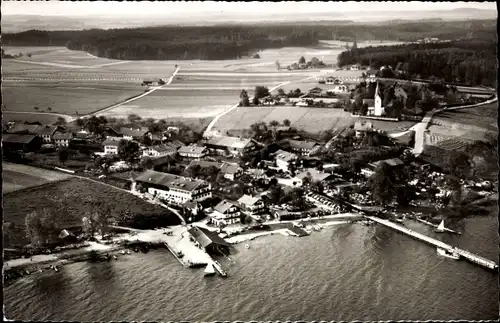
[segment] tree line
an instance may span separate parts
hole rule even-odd
[[[207,60],[226,59],[233,59],[252,54],[256,51],[267,48],[277,48],[289,46],[316,46],[319,40],[340,40],[344,41],[365,40],[388,40],[411,41],[426,37],[435,37],[450,39],[478,37],[496,40],[496,21],[484,20],[462,22],[414,22],[386,25],[355,25],[335,22],[305,23],[291,25],[285,24],[273,24],[254,26],[233,25],[215,26],[173,26],[121,29],[94,29],[75,31],[53,31],[31,30],[19,33],[3,34],[3,44],[9,46],[65,46],[70,49],[85,51],[95,56],[115,59],[138,60],[152,60],[203,59]]]
[[[496,82],[496,41],[483,39],[468,39],[441,43],[418,44],[414,43],[394,46],[355,48],[342,52],[338,57],[339,66],[354,64],[359,64],[378,69],[383,66],[391,66],[395,72],[405,77],[414,78],[431,78],[451,82],[464,83],[472,85],[485,85],[494,86]]]

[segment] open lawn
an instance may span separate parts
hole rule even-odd
[[[349,126],[358,120],[364,120],[359,118],[351,117],[350,113],[344,111],[340,109],[298,107],[284,106],[279,106],[275,107],[239,107],[221,117],[215,125],[213,130],[228,131],[236,131],[245,129],[249,129],[252,124],[259,122],[263,122],[268,123],[274,120],[281,123],[286,119],[290,120],[293,127],[312,133],[318,133],[322,131],[342,129]],[[366,120],[372,123],[376,128],[388,131],[400,130],[402,128],[408,128],[415,124],[414,122],[394,122],[375,120]]]
[[[117,107],[97,115],[101,115],[115,117],[125,117],[133,113],[145,118],[169,119],[173,117],[177,118],[181,117],[190,118],[204,118],[214,116],[233,105],[239,101],[239,90],[165,90],[159,89],[149,95],[132,102],[128,104]]]
[[[477,107],[476,107],[445,111],[434,115],[431,123],[454,130],[473,131],[479,131],[477,132],[485,131],[498,132],[498,103],[495,103]]]
[[[48,107],[53,112],[62,113],[72,115],[78,114],[83,115],[114,104],[141,93],[145,90],[138,85],[134,86],[101,86],[97,84],[82,83],[77,85],[71,84],[25,84],[19,83],[13,84],[2,84],[3,110],[12,111],[35,112],[34,107],[38,107],[38,111],[48,112]]]
[[[146,228],[161,225],[178,224],[178,218],[167,210],[159,206],[148,203],[133,195],[105,185],[76,178],[66,180],[5,194],[3,198],[4,236],[4,242],[7,247],[21,246],[29,243],[25,236],[24,223],[26,215],[33,211],[49,210],[58,214],[58,218],[60,227],[69,227],[81,225],[81,218],[87,212],[92,210],[91,205],[86,200],[91,199],[101,202],[108,206],[113,213],[109,215],[122,225],[128,225],[139,228]]]
[[[67,179],[69,175],[63,173],[42,169],[35,169],[29,166],[4,162],[2,164],[3,171],[2,176],[3,194],[6,194],[15,191],[30,187],[32,187],[59,180]]]

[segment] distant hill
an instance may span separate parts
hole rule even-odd
[[[14,33],[33,29],[53,31],[58,30],[76,30],[96,28],[104,29],[117,28],[133,28],[151,26],[169,26],[173,25],[188,26],[219,25],[231,24],[274,23],[278,22],[286,24],[294,23],[303,24],[321,24],[327,22],[334,24],[370,23],[377,24],[384,21],[393,21],[389,23],[397,23],[407,21],[434,21],[443,20],[447,21],[460,20],[474,20],[497,19],[497,11],[491,10],[468,8],[459,8],[451,10],[429,11],[389,11],[337,12],[333,11],[276,15],[268,13],[250,14],[240,14],[229,16],[223,13],[211,14],[193,12],[190,16],[181,15],[175,17],[159,14],[154,16],[144,17],[129,16],[125,17],[108,16],[94,17],[45,16],[35,15],[2,15],[1,27],[3,32]],[[393,17],[398,17],[395,21]]]

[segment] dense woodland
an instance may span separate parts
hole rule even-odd
[[[427,37],[437,37],[441,39],[454,39],[472,37],[496,40],[496,21],[480,21],[444,22],[439,21],[427,22],[407,22],[399,24],[375,25],[341,24],[333,22],[263,25],[254,26],[244,25],[206,26],[180,27],[174,26],[108,30],[94,29],[78,31],[46,31],[34,30],[13,34],[3,34],[3,44],[9,46],[64,46],[73,50],[82,50],[96,56],[116,59],[139,60],[214,59],[234,59],[253,54],[259,50],[267,48],[278,48],[288,46],[316,46],[319,40],[337,40],[346,41],[379,40],[412,41]]]
[[[475,85],[484,85],[495,86],[496,82],[497,59],[496,54],[496,40],[474,38],[476,39],[465,39],[448,42],[420,44],[413,43],[403,45],[357,48],[353,46],[350,50],[341,53],[338,57],[338,66],[343,66],[358,63],[378,70],[382,66],[391,66],[405,77],[413,78],[436,79],[448,82],[457,82]]]

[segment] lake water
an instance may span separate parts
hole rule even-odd
[[[435,248],[378,225],[367,227],[357,224],[341,224],[301,238],[277,235],[260,238],[250,242],[250,250],[238,245],[232,256],[234,263],[221,259],[229,274],[229,278],[203,277],[203,269],[184,269],[165,249],[143,254],[134,254],[106,263],[76,263],[65,266],[58,273],[46,272],[18,280],[4,290],[5,311],[8,318],[26,320],[126,321],[207,320],[440,320],[462,319],[473,320],[498,318],[499,275],[465,261],[455,261],[437,256]],[[437,235],[428,226],[408,221],[408,227],[449,242],[497,261],[498,257],[498,225],[496,216],[465,220],[462,228],[463,236]]]

